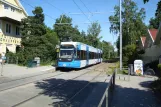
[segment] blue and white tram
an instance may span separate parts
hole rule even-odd
[[[58,67],[60,68],[64,67],[62,68],[81,68],[94,64],[101,63],[102,61],[102,50],[98,49],[88,45],[78,42],[61,42],[60,49],[59,57],[58,62]]]

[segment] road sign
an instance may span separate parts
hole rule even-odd
[[[59,52],[60,51],[58,47],[56,50],[56,52]]]
[[[58,45],[56,45],[56,49],[59,48],[61,47]]]

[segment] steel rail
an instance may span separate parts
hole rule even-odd
[[[86,72],[75,77],[71,79],[65,80],[64,82],[57,85],[51,89],[44,93],[47,93],[56,88],[65,84],[71,80],[73,80],[86,74],[90,72],[88,71],[86,71]],[[36,95],[25,100],[12,106],[12,107],[16,107],[21,105],[29,101],[42,95],[43,93],[44,95],[43,91],[42,93],[40,93]],[[102,66],[101,64],[99,67]],[[104,64],[103,63],[103,65],[104,65]],[[98,67],[97,66],[97,68],[98,68]]]

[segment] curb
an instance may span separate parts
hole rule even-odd
[[[39,72],[46,72],[44,71],[48,72],[52,72],[56,71],[56,67],[52,67],[54,68],[44,69],[46,70],[42,70]]]

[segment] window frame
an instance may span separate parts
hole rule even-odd
[[[7,34],[11,34],[11,31],[12,30],[11,26],[12,28],[11,24],[7,23],[6,24],[6,29],[5,29]]]
[[[20,27],[16,26],[16,36],[19,36],[20,34]]]

